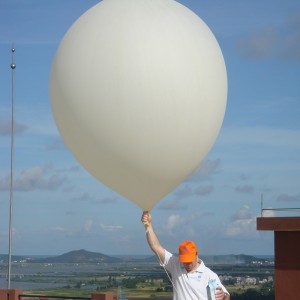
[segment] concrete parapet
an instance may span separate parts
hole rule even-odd
[[[113,293],[109,292],[105,293],[95,293],[91,295],[91,300],[114,300]]]
[[[0,300],[18,300],[20,299],[19,296],[22,295],[22,290],[16,289],[1,289],[0,292]]]

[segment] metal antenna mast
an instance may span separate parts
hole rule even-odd
[[[9,245],[8,266],[8,286],[7,284],[8,289],[10,289],[11,269],[11,263],[12,241],[12,234],[13,228],[12,224],[13,214],[13,183],[14,151],[14,71],[16,67],[16,65],[14,62],[14,54],[15,50],[13,46],[11,50],[12,54],[12,61],[11,65],[12,75],[12,99],[11,120],[11,152],[10,179],[10,206],[9,227]]]

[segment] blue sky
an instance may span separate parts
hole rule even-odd
[[[296,0],[239,1],[235,0],[217,1],[179,0],[202,18],[214,33],[221,47],[227,67],[229,88],[227,109],[221,131],[214,146],[195,173],[155,206],[152,211],[153,223],[162,244],[171,251],[176,252],[178,244],[185,239],[193,239],[199,245],[199,254],[273,254],[273,232],[256,231],[256,219],[260,214],[260,200],[263,193],[264,208],[300,207],[300,48],[300,2]],[[11,83],[11,46],[15,47],[15,149],[14,174],[13,254],[61,254],[72,250],[81,249],[109,254],[150,254],[145,238],[144,229],[140,222],[141,208],[109,189],[84,170],[65,146],[58,132],[50,109],[49,90],[49,77],[52,60],[62,38],[75,20],[83,13],[99,1],[93,0],[0,0],[0,253],[8,253],[10,149]],[[292,214],[280,212],[279,216]]]

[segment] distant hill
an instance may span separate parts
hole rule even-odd
[[[45,263],[115,263],[122,262],[122,259],[102,254],[101,253],[91,252],[82,249],[80,250],[70,251],[70,252],[57,256],[45,257],[41,258],[34,256],[12,256],[12,262],[22,262]],[[8,255],[0,255],[0,262],[8,263]]]
[[[262,262],[266,260],[267,259],[262,259],[247,255],[239,254],[241,255],[216,255],[204,256],[203,259],[206,265],[207,264],[232,264],[230,265],[237,264],[249,264],[253,262],[254,261],[260,261]]]
[[[264,259],[253,256],[241,254],[237,255],[229,254],[231,255],[212,255],[200,256],[200,259],[202,259],[206,265],[220,264],[224,264],[224,265],[228,264],[232,265],[243,264],[251,264],[254,262],[260,262],[262,263],[266,261],[272,261],[272,259]],[[145,258],[141,261],[148,262],[157,262],[158,260],[155,255],[150,257],[146,258]]]
[[[82,249],[68,252],[61,255],[57,256],[46,257],[40,258],[36,256],[12,256],[12,262],[22,262],[45,263],[111,263],[134,262],[145,262],[143,263],[157,262],[157,258],[153,255],[145,258],[138,258],[131,256],[124,256],[120,257],[110,256],[100,253],[92,252]],[[264,262],[268,259],[263,259],[252,256],[240,254],[241,255],[213,255],[203,256],[199,257],[208,265],[217,264],[249,264],[255,262]],[[8,255],[0,255],[0,263],[8,263]]]
[[[123,261],[119,258],[108,256],[101,253],[91,252],[81,249],[82,250],[77,250],[66,253],[59,256],[44,258],[37,259],[33,262],[46,263],[116,263],[121,262]]]

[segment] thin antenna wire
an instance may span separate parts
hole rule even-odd
[[[261,217],[263,217],[263,192],[261,195]]]
[[[9,227],[9,246],[8,267],[8,286],[7,284],[8,289],[10,289],[11,269],[11,263],[12,241],[12,233],[13,205],[13,182],[14,150],[14,71],[16,67],[15,63],[14,62],[14,54],[15,50],[13,46],[11,50],[12,54],[12,61],[11,65],[12,73],[12,100],[11,121],[11,163],[10,170],[11,174],[10,181],[10,206]]]

